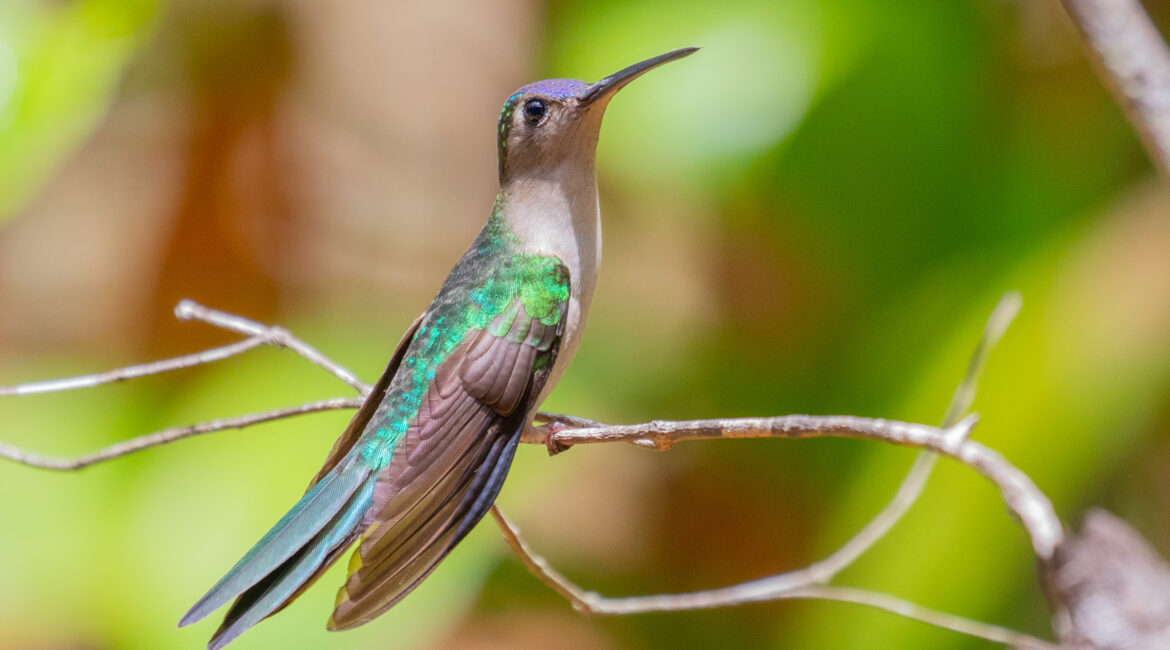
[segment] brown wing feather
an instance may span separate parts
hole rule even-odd
[[[399,449],[377,480],[373,505],[366,520],[368,527],[351,563],[351,575],[339,593],[330,629],[344,629],[364,623],[389,608],[418,584],[485,513],[506,474],[519,434],[553,364],[564,317],[552,326],[530,317],[517,300],[515,307],[482,330],[476,331],[441,364]],[[538,370],[537,359],[546,357]]]
[[[340,601],[331,621],[331,629],[345,629],[367,622],[399,601],[421,582],[471,527],[457,525],[466,519],[460,512],[469,506],[460,499],[449,498],[434,514],[413,530],[407,539],[391,548],[381,556],[382,560],[368,575],[362,575],[360,570],[352,575],[343,589],[348,598]],[[509,463],[516,443],[502,436],[494,436],[492,445],[486,448],[484,457],[479,459],[479,467],[498,471],[501,466],[500,459],[506,455]],[[469,476],[473,485],[464,489],[470,492],[491,482],[489,472],[473,472]],[[373,608],[368,608],[370,603],[378,604]]]
[[[356,605],[368,600],[375,600],[377,594],[398,586],[392,578],[404,573],[406,559],[416,557],[434,547],[434,542],[446,532],[454,530],[451,524],[460,505],[460,487],[474,478],[476,468],[482,466],[487,454],[474,453],[461,458],[459,464],[446,474],[433,491],[436,495],[443,495],[441,500],[433,501],[427,508],[411,507],[398,513],[396,518],[380,524],[366,539],[374,543],[361,547],[362,558],[377,558],[377,563],[365,564],[348,578],[345,590],[349,600]],[[399,534],[376,536],[379,529],[386,532],[397,530]],[[489,446],[482,451],[491,451]]]

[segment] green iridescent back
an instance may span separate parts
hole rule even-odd
[[[503,221],[498,200],[490,218],[469,249],[453,268],[423,319],[406,352],[399,371],[391,383],[384,402],[379,406],[363,433],[362,455],[376,468],[384,467],[391,459],[395,446],[418,414],[423,396],[437,369],[465,341],[472,330],[486,329],[499,315],[515,317],[515,310],[508,311],[518,301],[528,315],[547,325],[558,325],[570,294],[568,272],[558,258],[517,252],[518,240]],[[496,336],[504,336],[512,322],[508,319],[489,332]],[[534,372],[547,362],[547,358],[539,359]]]

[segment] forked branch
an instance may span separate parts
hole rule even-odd
[[[847,416],[793,416],[676,422],[657,421],[639,425],[605,425],[579,417],[540,413],[536,418],[551,425],[527,431],[523,440],[562,450],[576,445],[623,441],[663,451],[679,441],[753,437],[796,438],[832,436],[875,440],[924,449],[890,503],[854,537],[827,558],[802,569],[725,588],[691,593],[610,599],[580,589],[551,568],[545,560],[531,551],[516,529],[496,508],[492,511],[507,540],[531,571],[583,612],[609,614],[719,607],[764,600],[803,598],[835,600],[871,606],[976,637],[1029,648],[1052,647],[1047,642],[1006,629],[941,613],[884,594],[826,585],[886,534],[920,496],[937,454],[948,455],[976,469],[999,487],[1004,499],[1023,524],[1039,557],[1047,558],[1060,540],[1061,530],[1050,503],[1027,477],[989,448],[967,440],[976,417],[958,418],[969,409],[979,373],[988,353],[1019,310],[1019,297],[1015,293],[1004,296],[990,319],[966,373],[947,411],[942,428],[895,421]],[[0,395],[21,395],[88,387],[220,361],[265,344],[291,350],[355,389],[361,397],[334,398],[301,405],[157,431],[75,458],[47,457],[0,442],[0,457],[41,469],[73,470],[188,437],[326,410],[358,408],[371,388],[356,376],[282,328],[262,324],[185,300],[176,307],[177,318],[204,322],[248,337],[240,342],[181,357],[93,375],[0,388]]]
[[[938,454],[949,456],[974,468],[994,483],[1029,535],[1038,558],[1050,560],[1064,533],[1048,498],[1025,475],[992,450],[967,439],[977,419],[973,416],[957,419],[969,410],[986,357],[1019,311],[1020,297],[1015,292],[1004,295],[989,319],[963,379],[954,394],[942,421],[945,428],[855,417],[790,416],[678,422],[658,421],[639,425],[609,426],[577,418],[547,415],[546,420],[558,424],[548,441],[550,448],[564,449],[576,444],[624,441],[664,451],[680,441],[725,438],[801,438],[830,436],[868,439],[924,449],[892,499],[863,529],[831,555],[804,568],[722,588],[676,594],[611,598],[580,588],[528,547],[514,524],[495,508],[492,513],[510,545],[533,574],[585,614],[612,615],[718,608],[779,599],[817,599],[841,601],[873,607],[956,632],[1022,648],[1055,648],[1053,644],[1012,630],[932,610],[889,595],[845,587],[829,586],[829,582],[884,536],[910,508],[921,493]]]

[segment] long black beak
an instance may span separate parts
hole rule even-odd
[[[586,105],[611,96],[632,81],[646,72],[665,63],[687,56],[700,48],[694,47],[688,47],[665,53],[632,65],[591,85],[579,97],[581,105]]]

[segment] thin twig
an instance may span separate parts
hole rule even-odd
[[[747,418],[677,421],[654,421],[644,424],[611,426],[560,431],[551,436],[557,445],[567,446],[598,443],[646,441],[663,450],[681,441],[698,440],[755,438],[800,439],[822,437],[839,437],[872,440],[929,450],[958,460],[979,472],[998,487],[1006,503],[1028,532],[1037,555],[1042,560],[1049,558],[1062,536],[1062,530],[1051,503],[1026,475],[996,452],[974,441],[964,440],[969,429],[975,424],[976,418],[971,416],[946,429],[889,420],[842,416],[789,415],[769,418]]]
[[[971,620],[925,608],[905,600],[866,590],[818,585],[789,589],[779,592],[755,588],[752,583],[722,589],[680,594],[670,594],[625,598],[609,598],[582,589],[550,566],[546,560],[532,551],[523,539],[515,525],[494,505],[491,512],[509,544],[531,572],[539,577],[581,613],[600,615],[626,615],[642,613],[716,608],[779,599],[818,599],[853,603],[877,608],[918,621],[974,637],[1025,648],[1048,650],[1057,646],[1029,635],[998,626]]]
[[[340,380],[354,388],[360,395],[365,396],[370,392],[371,386],[363,382],[349,370],[325,356],[315,348],[296,337],[282,327],[265,325],[240,316],[209,308],[185,298],[175,308],[175,316],[181,320],[195,320],[250,336],[262,337],[267,344],[291,350],[315,365],[327,371]]]
[[[46,456],[0,442],[0,457],[28,466],[48,470],[71,471],[185,438],[203,434],[232,429],[241,429],[265,422],[318,412],[333,410],[354,409],[360,407],[363,397],[328,399],[280,409],[228,418],[218,419],[187,426],[170,428],[120,442],[92,453],[73,458]]]
[[[979,378],[991,352],[999,342],[1022,308],[1022,297],[1018,291],[1009,291],[1000,298],[984,326],[981,336],[971,357],[965,375],[956,389],[942,419],[942,427],[949,427],[958,422],[960,418],[969,413],[977,391]]]
[[[1149,155],[1166,180],[1170,180],[1170,50],[1138,0],[1063,0],[1064,7],[1077,25],[1101,76],[1139,134]]]
[[[183,300],[175,308],[176,317],[182,320],[196,320],[248,336],[239,342],[173,358],[119,368],[107,372],[0,387],[0,397],[25,395],[81,389],[179,370],[223,360],[264,345],[292,350],[310,362],[328,371],[337,378],[351,386],[363,396],[368,394],[371,388],[346,369],[281,327],[264,325],[239,316],[208,308],[189,300]]]
[[[934,452],[922,452],[891,502],[856,535],[827,557],[802,568],[722,588],[687,594],[689,602],[704,602],[709,599],[724,602],[736,595],[744,598],[743,602],[774,598],[794,589],[827,583],[856,560],[892,528],[918,497],[933,464]],[[861,422],[859,418],[846,425],[861,437],[860,430],[870,426],[877,439],[892,441],[883,432],[892,424],[925,429],[940,437],[966,438],[975,422],[973,417],[948,430],[940,430],[930,427],[877,420]],[[839,435],[845,430],[835,424],[836,418],[812,418],[808,416],[793,416],[804,418],[801,431],[792,437],[815,437],[821,435]],[[807,425],[808,431],[802,429]]]
[[[920,453],[890,502],[855,535],[832,554],[808,567],[810,575],[822,578],[817,582],[827,582],[853,563],[889,532],[902,518],[921,495],[938,458],[936,454],[924,451]],[[989,355],[1020,311],[1022,299],[1018,292],[1012,291],[1002,296],[986,322],[980,339],[969,361],[965,375],[956,389],[942,419],[941,427],[950,427],[956,424],[962,416],[969,412],[977,391],[978,380]]]
[[[121,368],[106,372],[74,377],[27,383],[6,387],[0,387],[0,396],[18,396],[86,388],[192,367],[225,359],[242,353],[267,343],[263,336],[252,336],[236,343],[174,358],[138,365]]]
[[[182,369],[226,359],[263,345],[289,349],[357,390],[362,398],[333,398],[280,409],[165,429],[140,436],[73,458],[47,456],[0,442],[0,457],[28,466],[49,470],[71,471],[188,437],[231,429],[240,429],[260,423],[322,411],[359,408],[371,389],[348,370],[325,356],[281,327],[265,325],[240,316],[208,308],[190,300],[183,300],[176,306],[175,313],[180,320],[196,320],[249,337],[236,343],[170,359],[117,369],[107,372],[76,377],[28,383],[0,388],[0,396],[15,396],[87,388]]]
[[[815,599],[849,603],[871,607],[934,626],[970,636],[1004,644],[1016,648],[1027,648],[1035,650],[1057,650],[1060,646],[1023,633],[998,626],[961,617],[920,606],[912,602],[883,593],[854,588],[830,586],[815,586],[792,591],[782,598]]]

